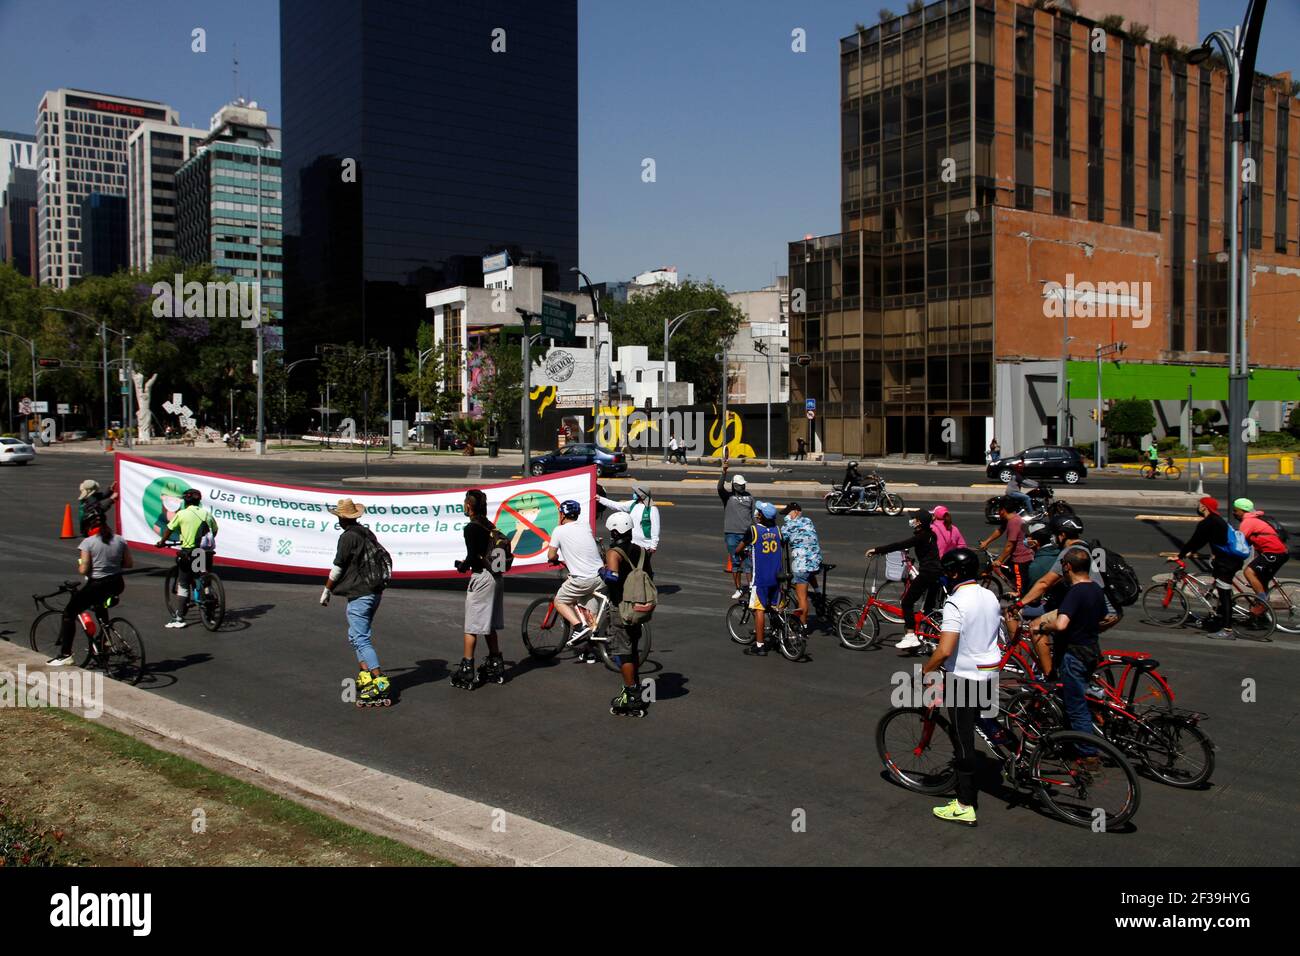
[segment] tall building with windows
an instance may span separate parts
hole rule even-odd
[[[81,228],[82,276],[110,276],[129,265],[128,217],[127,198],[123,196],[93,192],[82,199],[79,212]]]
[[[11,257],[9,252],[5,224],[11,218],[5,209],[5,194],[10,182],[11,171],[18,169],[35,170],[35,137],[29,134],[0,130],[0,261],[10,261]]]
[[[507,249],[512,262],[542,268],[545,289],[576,289],[570,268],[578,264],[577,1],[537,3],[526,0],[490,0],[461,4],[397,0],[282,0],[280,7],[282,113],[285,143],[286,341],[291,351],[309,354],[315,344],[375,339],[382,344],[412,344],[419,323],[428,319],[423,296],[443,288],[483,286],[482,257]]]
[[[148,270],[155,260],[176,256],[176,174],[182,164],[193,156],[197,148],[207,135],[207,131],[150,121],[141,123],[128,139],[129,256],[131,268],[138,271]]]
[[[267,125],[267,112],[240,99],[222,108],[212,119],[211,128],[197,148],[195,155],[177,170],[177,253],[186,264],[212,263],[219,274],[233,276],[239,282],[261,282],[261,304],[268,323],[277,324],[283,312],[283,264],[280,130]]]
[[[35,257],[36,243],[37,173],[34,168],[12,167],[5,189],[0,196],[0,233],[4,260],[12,265],[22,275],[36,279]]]
[[[36,121],[37,167],[51,172],[38,177],[38,254],[40,283],[66,288],[83,275],[82,252],[81,201],[92,192],[124,196],[128,194],[127,139],[141,123],[150,120],[178,126],[179,114],[164,103],[73,89],[61,89],[45,92],[38,107]]]
[[[992,436],[1006,449],[1055,441],[1090,441],[1096,434],[1088,411],[1097,403],[1097,348],[1117,340],[1128,346],[1119,360],[1101,363],[1103,400],[1134,397],[1155,401],[1161,434],[1175,429],[1190,386],[1196,406],[1226,404],[1227,201],[1230,112],[1226,71],[1212,62],[1193,66],[1173,43],[1158,42],[1147,24],[1104,16],[1117,3],[1036,4],[1026,0],[939,0],[841,39],[842,232],[790,243],[791,353],[810,355],[811,363],[791,376],[793,420],[807,397],[818,400],[818,442],[825,450],[859,455],[904,453],[977,458]],[[1300,311],[1298,183],[1300,148],[1289,75],[1256,78],[1249,131],[1258,177],[1247,202],[1253,277],[1249,326],[1253,409],[1263,428],[1277,428],[1285,402],[1300,399],[1300,343],[1294,321]],[[1148,0],[1132,9],[1167,14],[1168,29],[1183,43],[1195,43],[1195,2]],[[1067,434],[1056,434],[1060,405],[1069,412]]]

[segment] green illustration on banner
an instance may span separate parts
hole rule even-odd
[[[559,502],[551,495],[542,491],[528,491],[515,494],[505,500],[499,508],[494,520],[495,525],[510,541],[512,553],[516,559],[526,559],[543,553],[549,545],[551,535],[559,522]]]
[[[142,497],[141,507],[146,522],[159,538],[165,535],[168,523],[183,506],[183,494],[191,488],[185,481],[173,476],[155,478],[146,488]]]

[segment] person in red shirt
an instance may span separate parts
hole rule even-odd
[[[1033,551],[1028,547],[1025,523],[1017,510],[1017,502],[1010,496],[1004,496],[999,504],[1000,528],[980,543],[980,549],[985,549],[997,538],[1005,535],[1006,542],[995,563],[1006,566],[1014,583],[1014,597],[1019,598],[1029,585],[1028,568],[1034,557]]]
[[[1277,572],[1289,557],[1287,545],[1282,540],[1274,526],[1264,519],[1264,511],[1255,509],[1254,502],[1246,498],[1238,498],[1233,503],[1233,514],[1239,523],[1239,529],[1249,545],[1254,549],[1255,557],[1244,569],[1245,577],[1259,599],[1267,603],[1266,593]],[[1258,613],[1263,613],[1263,606],[1257,605]]]

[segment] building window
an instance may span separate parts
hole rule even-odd
[[[1211,84],[1209,70],[1202,70],[1200,74],[1199,91],[1198,123],[1197,186],[1197,255],[1201,258],[1209,254],[1209,236],[1210,216],[1209,203],[1210,181],[1209,155]]]
[[[1069,142],[1070,88],[1070,48],[1069,21],[1057,20],[1054,38],[1053,83],[1053,214],[1065,216],[1070,216],[1070,165]]]
[[[1158,233],[1161,229],[1161,167],[1162,163],[1161,140],[1162,108],[1162,69],[1158,53],[1152,50],[1148,82],[1148,164],[1147,169],[1148,187],[1147,230]]]
[[[1016,185],[1015,208],[1033,210],[1034,177],[1033,160],[1034,38],[1033,9],[1021,7],[1017,9],[1015,48],[1015,166]]]
[[[1135,219],[1135,80],[1136,65],[1135,46],[1131,40],[1124,39],[1123,47],[1121,126],[1121,189],[1120,220],[1122,226],[1133,227]]]
[[[1257,171],[1262,168],[1264,158],[1263,141],[1263,127],[1265,113],[1263,87],[1257,85],[1253,91],[1252,104],[1250,116],[1250,134],[1251,138],[1250,155],[1254,160]],[[1249,234],[1250,248],[1259,249],[1262,245],[1262,225],[1263,195],[1262,182],[1257,175],[1257,181],[1248,185],[1250,206],[1249,211]]]
[[[1088,105],[1088,216],[1091,221],[1104,222],[1105,178],[1104,129],[1105,117],[1104,88],[1106,53],[1102,51],[1090,50],[1089,58]]]
[[[1170,349],[1179,350],[1185,349],[1185,217],[1187,96],[1187,78],[1184,66],[1180,63],[1174,63],[1174,96],[1171,217],[1171,298],[1169,345]]]
[[[1275,193],[1275,222],[1274,231],[1276,252],[1285,254],[1287,250],[1288,169],[1289,163],[1289,101],[1284,98],[1279,98],[1277,114]]]

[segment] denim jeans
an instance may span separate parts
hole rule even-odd
[[[1086,697],[1086,692],[1092,669],[1068,648],[1061,658],[1058,674],[1063,683],[1063,692],[1064,704],[1069,724],[1072,730],[1090,735],[1094,733],[1092,718]],[[1088,756],[1095,753],[1094,749],[1081,746],[1077,748],[1081,756]]]
[[[366,669],[372,670],[380,667],[377,655],[371,644],[372,622],[381,600],[383,593],[373,593],[348,600],[346,612],[348,623],[348,638],[354,649],[359,663]]]
[[[1006,496],[1016,501],[1019,507],[1028,512],[1034,511],[1032,499],[1028,495],[1021,492],[1007,491]]]

